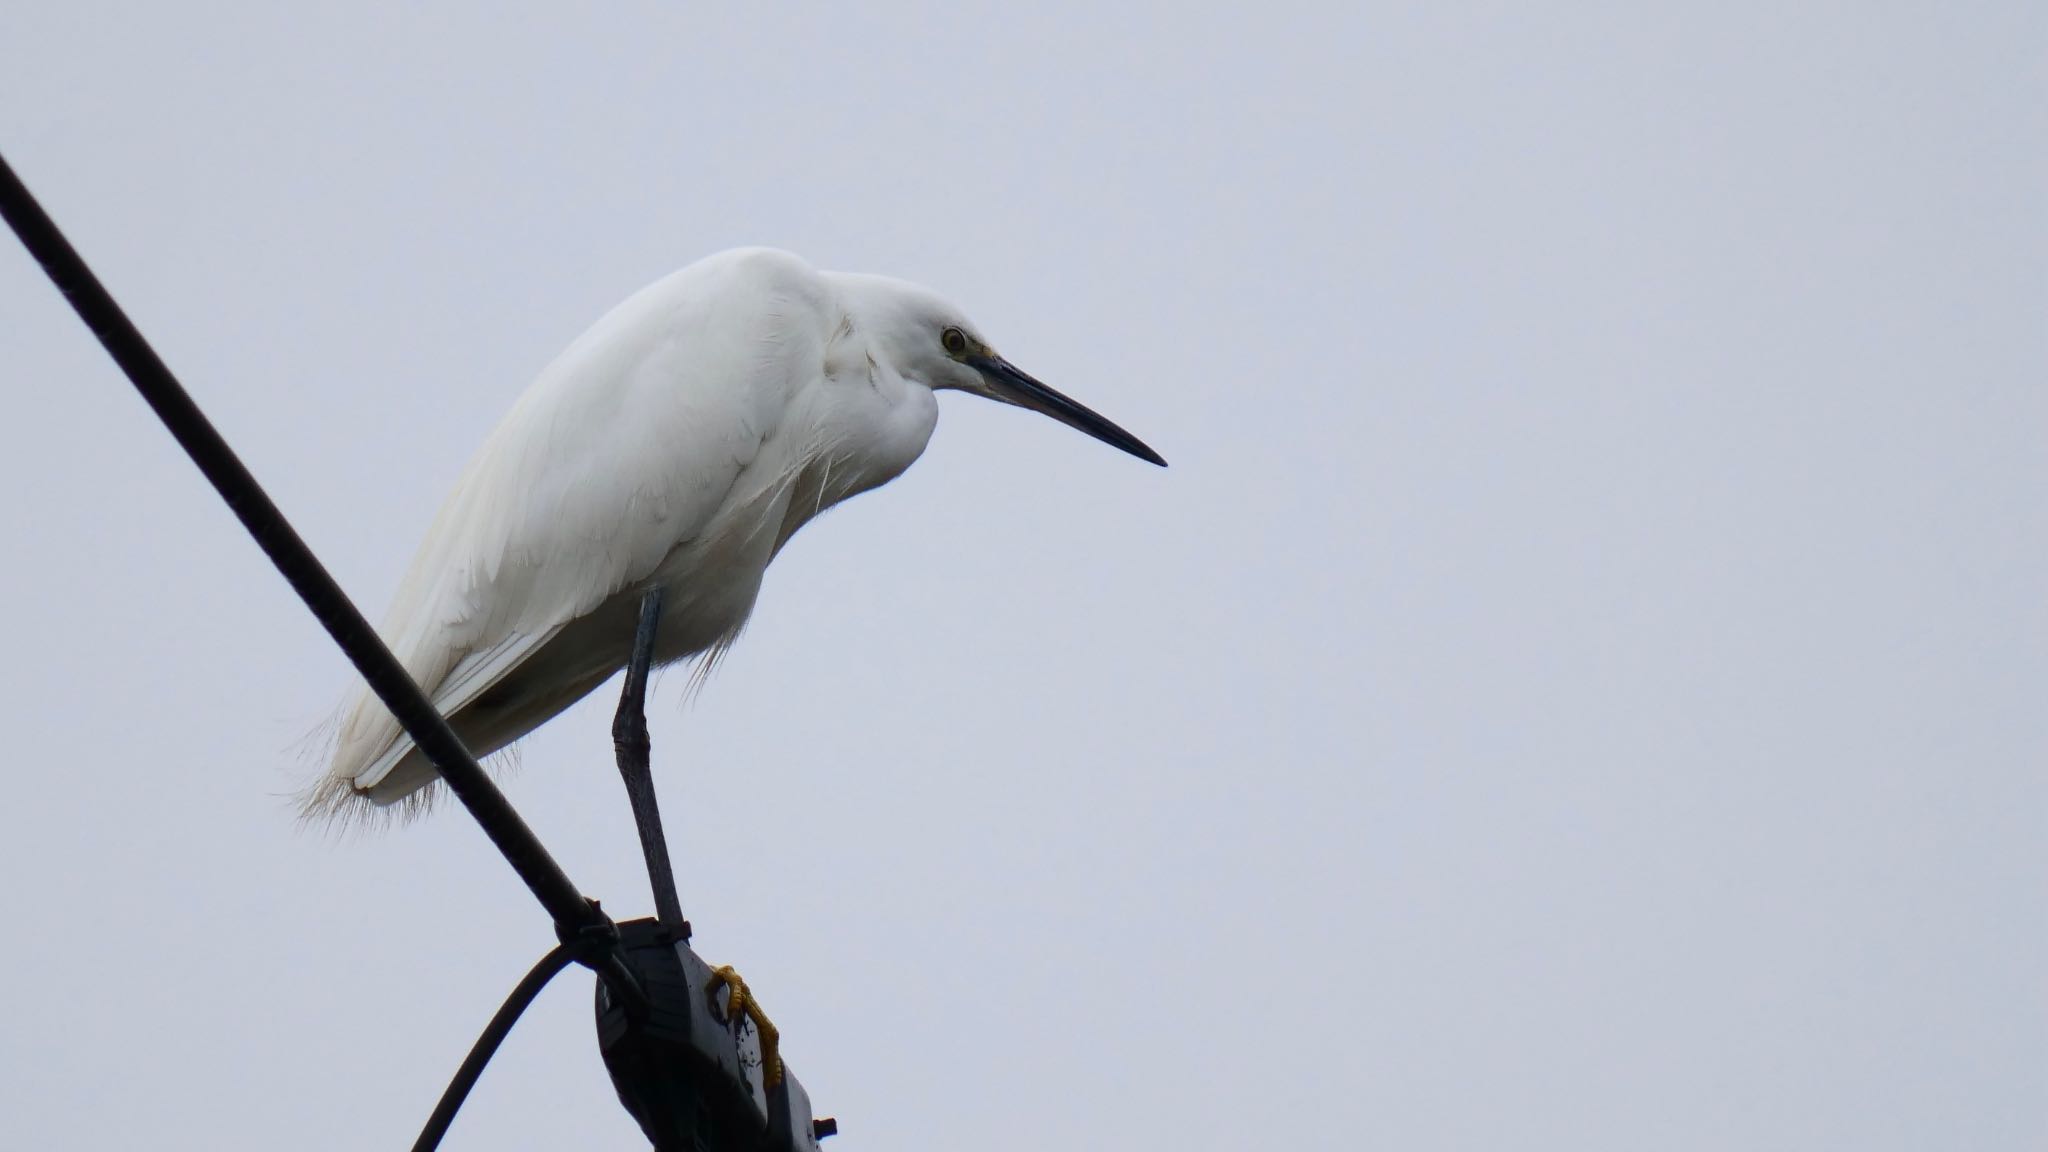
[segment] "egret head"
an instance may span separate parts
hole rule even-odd
[[[997,353],[957,308],[919,286],[879,277],[860,277],[863,318],[880,322],[879,337],[902,374],[933,389],[954,389],[1039,412],[1148,462],[1165,467],[1166,461],[1140,440],[1107,419],[1033,378]]]

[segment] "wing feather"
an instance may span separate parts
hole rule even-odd
[[[544,370],[480,449],[441,508],[394,599],[381,631],[401,661],[445,715],[454,715],[513,672],[567,625],[650,577],[673,550],[707,530],[775,432],[799,391],[822,373],[822,347],[837,319],[829,292],[808,265],[785,253],[756,249],[720,254],[658,281],[615,308]],[[306,800],[308,814],[341,813],[403,758],[411,745],[381,703],[360,686],[341,726],[328,772]],[[399,798],[380,789],[379,804]]]

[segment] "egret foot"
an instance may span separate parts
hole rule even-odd
[[[781,1082],[785,1071],[779,1053],[779,1032],[768,1018],[751,991],[731,965],[716,968],[711,974],[712,983],[721,984],[728,990],[724,1015],[729,1022],[735,1020],[742,1014],[755,1025],[760,1039],[764,1084],[771,1088]]]

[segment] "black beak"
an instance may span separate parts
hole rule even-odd
[[[987,383],[994,398],[1041,413],[1150,463],[1164,467],[1167,461],[1137,438],[1105,418],[1036,380],[1000,356],[965,356],[963,361],[978,371]]]

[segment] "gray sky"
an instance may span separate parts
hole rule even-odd
[[[700,952],[747,974],[845,1151],[961,1148],[2010,1149],[2048,1147],[2048,709],[2048,213],[2048,17],[2040,5],[1373,6],[828,6],[773,12],[647,5],[399,8],[9,4],[0,9],[0,145],[348,588],[375,617],[465,458],[544,362],[614,302],[671,268],[738,242],[923,281],[958,299],[1012,359],[1145,437],[1174,463],[1160,473],[1042,418],[950,396],[928,455],[900,481],[812,525],[775,565],[747,637],[693,705],[671,674],[653,711],[656,769]],[[345,664],[12,240],[0,244],[0,538],[6,542],[8,799],[0,805],[0,1132],[13,1147],[402,1148],[504,991],[551,941],[546,920],[464,816],[337,843],[294,829],[295,745],[343,695]],[[485,1076],[448,1148],[637,1147],[596,1057],[584,975],[547,993]],[[621,917],[649,908],[601,701],[545,728],[506,787],[575,879]]]

